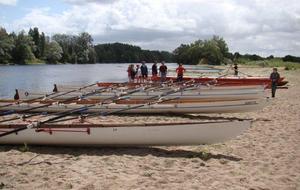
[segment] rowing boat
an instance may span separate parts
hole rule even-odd
[[[198,83],[208,84],[207,83],[223,86],[231,86],[250,85],[263,85],[270,89],[271,85],[271,81],[269,78],[265,77],[239,77],[233,76],[235,77],[231,77],[225,76],[227,77],[200,77],[196,78],[192,77],[184,77],[183,80],[186,81],[193,80]],[[278,86],[282,86],[287,84],[288,82],[289,81],[284,81],[284,77],[281,77],[278,82]],[[160,77],[152,77],[151,80],[154,81],[159,81],[161,80]],[[176,81],[176,77],[166,77],[166,80],[169,80]]]
[[[122,109],[122,113],[182,113],[180,114],[189,113],[225,113],[246,112],[253,111],[261,109],[267,105],[269,99],[258,99],[256,100],[249,100],[231,101],[209,102],[182,103],[176,104],[159,104],[159,101],[156,101],[155,104],[151,104],[147,105],[142,104],[139,108],[139,104],[135,105],[129,104],[114,104],[116,103],[95,105],[88,109],[84,109],[83,113],[97,113],[101,114],[103,112],[115,112]],[[5,107],[6,103],[0,103],[0,110],[4,111],[23,112],[21,111],[40,112],[46,112],[53,113],[69,111],[84,108],[84,106],[88,106],[90,105],[68,104],[55,104],[44,107],[44,104],[36,103],[23,103],[6,106]],[[168,99],[161,100],[167,102]]]
[[[63,124],[47,124],[40,126],[37,128],[35,127],[5,136],[0,138],[0,144],[21,144],[25,143],[29,144],[46,145],[74,145],[99,146],[104,145],[123,146],[168,145],[188,145],[209,144],[222,142],[233,138],[239,135],[249,128],[252,123],[248,119],[243,121],[222,121],[210,122],[188,123],[151,124],[135,125],[120,125],[116,124],[112,125],[88,124],[73,124],[69,125]],[[27,126],[27,124],[0,124],[0,132],[5,132],[22,127]]]
[[[265,88],[265,86],[263,85],[251,85],[231,86],[226,86],[210,85],[208,84],[204,85],[196,83],[195,88],[203,90],[201,91],[210,90],[220,90],[218,91],[225,90],[237,90],[246,89],[261,88]],[[161,83],[153,83],[149,82],[143,83],[138,83],[134,82],[136,83],[128,83],[122,87],[114,88],[114,90],[125,90],[129,88],[130,87],[139,88],[143,88],[148,85],[153,86],[153,88],[160,90],[163,89],[167,90],[171,88],[173,88],[177,86],[180,86],[180,84],[172,83],[169,82],[160,84]],[[91,86],[87,88],[79,90],[77,91],[84,92],[88,91],[97,90],[103,87],[118,86],[123,83],[117,82],[98,82],[97,85]],[[62,92],[81,88],[81,86],[77,85],[68,85],[56,84],[57,88],[59,92]],[[152,89],[151,87],[150,90]]]
[[[185,101],[191,100],[196,101],[224,101],[237,100],[256,99],[260,98],[264,96],[264,89],[261,85],[253,88],[235,89],[207,89],[195,88],[192,90],[185,90],[170,94],[165,96],[165,98],[169,98],[180,97],[180,100]],[[133,101],[140,100],[144,100],[150,97],[163,95],[170,90],[166,90],[144,91],[143,90],[130,94],[126,94],[127,92],[115,90],[111,92],[104,92],[96,94],[97,95],[88,96],[87,99],[92,100],[101,100],[109,98],[114,97],[122,96],[124,98],[129,99]],[[47,97],[48,100],[64,100],[76,96],[82,99],[86,98],[85,97],[86,92],[73,92],[75,93],[70,93],[66,95],[60,96],[56,98],[52,98],[52,96]],[[31,99],[42,96],[47,93],[41,92],[35,92],[21,91],[20,89],[20,99],[26,100],[27,99]],[[65,92],[58,92],[58,96],[61,93]]]
[[[265,77],[185,77],[184,76],[183,81],[195,81],[195,83],[203,84],[207,85],[208,84],[216,86],[249,86],[262,85],[266,87],[266,88],[270,88],[271,86],[271,81],[269,78]],[[99,81],[98,86],[105,87],[109,86],[113,84],[118,84],[114,82],[100,82]],[[284,80],[284,77],[281,77],[278,82],[278,86],[283,86],[287,84],[289,82]],[[150,81],[155,83],[156,82],[157,83],[162,79],[159,77],[149,77]],[[176,77],[166,77],[166,81],[176,81]],[[134,86],[132,87],[143,84],[142,83],[130,83],[127,85]]]

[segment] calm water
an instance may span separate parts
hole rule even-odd
[[[14,94],[14,89],[23,89],[29,91],[44,91],[51,92],[54,84],[72,84],[83,85],[95,83],[97,81],[111,81],[122,82],[127,81],[127,71],[128,64],[90,64],[78,65],[66,64],[64,65],[30,65],[22,66],[18,65],[8,66],[0,66],[0,97],[5,98],[12,98]],[[168,68],[172,69],[176,68],[177,64],[167,64]],[[151,68],[151,64],[148,64],[148,69]],[[204,70],[208,68],[200,67]]]
[[[51,91],[53,87],[53,84],[78,84],[82,85],[95,83],[97,81],[114,81],[123,82],[127,80],[127,71],[128,64],[89,64],[79,65],[65,64],[63,65],[30,65],[22,66],[18,65],[8,66],[0,66],[0,97],[4,97],[6,98],[13,97],[14,89],[25,89],[29,91]]]

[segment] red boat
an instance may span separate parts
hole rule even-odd
[[[196,78],[188,77],[184,77],[183,80],[186,81],[193,80],[197,82],[198,83],[209,84],[213,84],[221,86],[236,86],[255,85],[264,85],[268,88],[272,87],[271,86],[271,81],[269,78],[263,77],[202,77]],[[279,81],[278,82],[278,86],[283,86],[287,84],[288,82],[289,81],[284,81],[284,77],[281,77]],[[171,80],[176,81],[176,77],[167,77],[167,80]],[[152,81],[160,81],[160,77],[156,77],[155,79],[152,79]]]
[[[265,88],[270,88],[271,86],[271,81],[269,78],[263,77],[202,77],[196,78],[188,77],[184,77],[183,80],[185,81],[189,81],[193,80],[197,83],[208,84],[220,86],[238,86],[259,85],[263,85],[267,87]],[[106,87],[112,85],[122,84],[123,83],[105,82],[100,82],[102,83],[98,83],[98,86]],[[284,77],[281,77],[278,83],[278,86],[283,86],[287,84],[289,82],[284,80]],[[160,81],[160,77],[152,77],[150,78],[152,82],[158,82]],[[167,77],[166,80],[169,81],[171,80],[175,82],[176,81],[176,77]],[[139,83],[129,83],[133,86],[141,84]]]

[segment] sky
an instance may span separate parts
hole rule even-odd
[[[58,33],[75,34],[82,32],[87,32],[91,34],[94,40],[94,44],[119,42],[137,45],[144,49],[172,51],[181,44],[187,44],[199,39],[208,39],[215,35],[222,37],[227,42],[230,52],[236,52],[254,54],[265,56],[273,55],[278,56],[292,55],[300,56],[300,2],[296,0],[0,0],[0,27],[4,27],[9,32],[19,32],[23,30],[27,31],[31,28],[37,27],[48,36]]]

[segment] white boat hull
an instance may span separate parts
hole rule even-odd
[[[139,104],[106,104],[93,106],[82,112],[85,113],[103,113],[114,112],[119,110],[123,110],[119,113],[178,113],[182,114],[187,113],[229,113],[244,112],[255,111],[261,109],[266,106],[268,102],[267,99],[262,99],[260,100],[247,100],[235,101],[213,102],[185,103],[179,104],[161,104],[145,105],[138,108]],[[71,104],[61,104],[55,105],[55,104],[50,106],[41,108],[34,109],[27,112],[45,112],[54,113],[73,110],[83,108],[89,105]],[[5,111],[25,111],[32,108],[41,106],[42,104],[35,103],[29,104],[25,103],[17,104],[5,107],[1,107],[2,105],[6,105],[8,103],[0,103],[0,108],[0,110]]]
[[[251,126],[251,122],[247,120],[244,121],[212,122],[194,124],[172,125],[143,126],[117,127],[96,127],[90,128],[90,133],[86,133],[86,128],[62,128],[56,129],[62,131],[55,131],[54,128],[52,133],[46,132],[36,132],[35,129],[28,129],[21,131],[16,134],[11,134],[0,138],[0,144],[21,144],[25,143],[29,144],[46,145],[75,145],[104,146],[108,145],[119,146],[129,146],[134,145],[134,146],[157,145],[189,145],[210,144],[222,142],[233,138],[239,135]],[[0,130],[4,130],[8,131],[13,128],[5,128],[1,127]],[[84,132],[70,132],[81,129]]]
[[[258,88],[244,89],[228,89],[224,90],[224,89],[219,90],[215,89],[203,89],[176,92],[168,95],[163,94],[169,91],[144,91],[136,92],[132,94],[126,94],[126,92],[114,91],[116,92],[106,92],[98,93],[94,95],[88,95],[86,98],[93,100],[101,100],[109,98],[121,96],[139,100],[150,98],[156,96],[164,96],[164,98],[170,98],[179,97],[183,100],[188,99],[197,99],[201,100],[210,99],[236,99],[234,100],[243,99],[256,99],[260,98],[264,96],[264,87],[256,87]],[[69,93],[65,95],[60,96],[58,95],[63,94],[66,92],[61,92],[47,97],[47,99],[59,100],[63,100],[68,99],[74,97],[81,97],[85,98],[86,94],[85,92],[77,92]],[[19,91],[20,99],[25,99],[23,100],[37,98],[45,95],[47,93],[37,92],[33,92]]]

